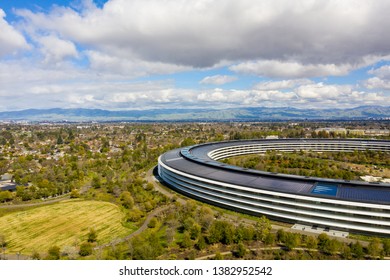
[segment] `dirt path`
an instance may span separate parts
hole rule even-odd
[[[3,209],[10,209],[27,207],[31,207],[45,205],[53,204],[64,200],[70,199],[70,195],[68,193],[67,195],[52,199],[34,203],[18,204],[0,205],[0,208]]]
[[[273,247],[255,248],[247,248],[247,251],[270,251],[283,249],[284,247],[279,246],[275,246]],[[211,254],[204,256],[194,259],[197,260],[205,260],[213,258],[217,255],[215,254]],[[319,251],[316,249],[298,248],[296,248],[292,250],[302,250]],[[232,251],[224,251],[226,252],[221,252],[220,255],[227,255],[232,254]]]
[[[98,246],[93,249],[98,250],[111,246],[114,246],[122,242],[127,241],[133,237],[141,233],[145,230],[147,229],[149,223],[152,218],[157,216],[162,212],[168,209],[169,209],[170,205],[160,207],[149,213],[141,227],[129,235],[125,237],[117,239],[108,243]]]
[[[98,246],[93,249],[98,250],[111,246],[114,246],[122,242],[127,241],[133,237],[141,233],[145,230],[146,230],[149,223],[152,218],[157,216],[164,211],[170,208],[170,205],[166,205],[158,208],[148,214],[142,226],[135,231],[129,235],[123,238],[117,239],[109,243]],[[166,189],[156,182],[158,182],[154,174],[155,168],[154,166],[153,168],[149,169],[146,174],[146,180],[151,183],[152,183],[155,189],[169,198],[172,198],[175,194],[172,192]],[[185,204],[185,200],[181,198],[176,199],[181,203]]]
[[[254,251],[252,252],[259,251],[269,251],[285,249],[285,247],[281,246],[274,246],[274,247],[254,248],[247,248],[247,251]],[[304,251],[317,252],[320,250],[316,249],[311,249],[300,247],[298,247],[291,250],[298,251]],[[205,260],[213,258],[217,255],[215,254],[211,254],[204,256],[194,259],[197,260]],[[224,251],[219,254],[223,256],[232,254],[232,251]],[[389,260],[390,258],[390,257],[385,257],[382,259],[387,260]]]

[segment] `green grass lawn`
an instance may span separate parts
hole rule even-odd
[[[46,252],[49,247],[55,245],[61,248],[67,245],[75,246],[87,240],[87,235],[92,227],[97,233],[97,239],[99,244],[107,243],[119,237],[123,237],[134,231],[135,227],[131,228],[123,226],[123,221],[124,215],[118,206],[107,202],[95,201],[65,201],[60,203],[28,210],[13,213],[0,217],[0,234],[5,236],[7,243],[7,252],[9,253],[22,251],[22,254],[28,254],[34,252]]]

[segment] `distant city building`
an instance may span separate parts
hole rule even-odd
[[[345,134],[347,133],[347,129],[343,128],[318,128],[320,129],[316,129],[315,132],[318,132],[316,133],[323,131],[330,133],[331,132],[338,134]]]
[[[386,136],[390,135],[390,130],[384,129],[368,129],[370,130],[365,130],[365,135],[378,136]]]
[[[347,133],[351,135],[371,136],[389,136],[390,134],[390,130],[386,129],[365,129],[367,130],[359,129],[349,129],[337,127],[335,128],[330,127],[332,128],[319,128],[315,130],[316,133],[323,132],[339,134],[347,134]]]
[[[360,129],[352,129],[348,130],[348,133],[351,135],[357,135],[361,136],[365,135],[365,134],[364,130]]]

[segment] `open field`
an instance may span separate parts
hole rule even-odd
[[[110,203],[98,201],[66,201],[57,204],[9,214],[0,218],[0,234],[4,235],[7,241],[7,252],[18,252],[22,250],[22,254],[28,254],[34,252],[46,252],[49,247],[56,245],[62,248],[67,245],[71,246],[75,246],[87,240],[88,231],[92,228],[97,232],[98,244],[104,244],[116,238],[123,237],[131,233],[135,228],[128,228],[123,226],[123,214],[119,208],[115,205]]]

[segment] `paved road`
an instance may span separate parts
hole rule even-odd
[[[152,183],[155,189],[156,190],[165,195],[169,198],[172,199],[174,196],[176,199],[176,201],[178,201],[182,204],[186,204],[187,199],[183,199],[179,194],[164,186],[163,186],[162,182],[159,182],[160,178],[157,173],[157,166],[155,166],[147,171],[146,176],[146,180],[151,183]]]

